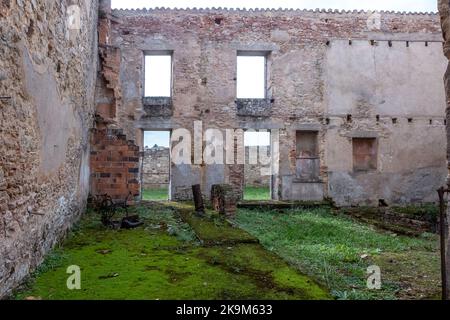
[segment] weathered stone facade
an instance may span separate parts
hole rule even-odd
[[[165,188],[169,186],[170,162],[170,148],[155,146],[151,148],[146,148],[144,154],[142,174],[142,185],[144,189],[152,189]]]
[[[279,171],[272,176],[272,195],[274,199],[319,200],[328,197],[340,205],[377,205],[381,199],[388,203],[408,203],[437,201],[436,190],[445,180],[445,153],[440,146],[445,144],[445,98],[440,75],[446,66],[441,53],[442,40],[438,14],[417,14],[291,10],[245,10],[197,9],[183,10],[154,9],[150,10],[113,10],[111,16],[110,45],[120,53],[121,63],[117,67],[118,81],[114,91],[120,93],[115,120],[129,137],[142,146],[142,130],[174,130],[182,127],[194,133],[194,121],[201,120],[204,128],[233,129],[266,129],[276,133],[279,140]],[[241,191],[244,183],[244,165],[173,164],[171,168],[171,196],[173,200],[190,199],[191,185],[201,183],[205,195],[209,194],[212,185],[226,183]],[[156,51],[171,52],[173,63],[173,90],[170,102],[153,109],[144,98],[144,55]],[[265,53],[267,57],[267,99],[254,101],[236,99],[236,55],[241,51]],[[301,135],[315,132],[316,150],[312,155],[302,154],[297,147],[303,145]],[[372,157],[369,167],[363,163],[367,157]]]
[[[450,60],[450,0],[439,0],[438,4],[442,27],[444,42],[444,46],[443,48],[445,57]],[[447,129],[447,141],[450,141],[450,72],[450,63],[449,63],[445,74],[444,79],[446,98],[446,107]],[[447,232],[445,241],[447,245],[445,249],[446,255],[446,263],[447,285],[447,297],[450,297],[450,289],[448,276],[450,275],[450,232],[449,228],[450,216],[450,206],[448,206],[447,219]],[[448,144],[447,148],[448,173],[447,184],[450,189],[450,144]]]
[[[97,67],[97,17],[98,3],[94,0],[49,1],[39,0],[32,1],[9,0],[0,2],[0,244],[0,297],[6,295],[25,277],[41,263],[44,256],[65,234],[68,229],[84,210],[89,191],[89,129],[92,125],[94,109],[95,71]],[[76,16],[70,21],[71,5],[78,5],[80,21]]]

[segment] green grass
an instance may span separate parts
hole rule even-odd
[[[398,206],[392,207],[392,210],[397,213],[408,215],[417,218],[423,219],[429,221],[436,222],[438,219],[440,211],[439,210],[439,205],[435,204],[423,204],[419,206],[401,206],[403,207]]]
[[[337,299],[396,299],[425,298],[435,296],[439,291],[439,261],[437,249],[437,236],[426,234],[419,238],[413,238],[378,232],[370,226],[355,222],[349,218],[333,215],[331,209],[322,208],[307,210],[289,210],[282,212],[240,209],[235,221],[241,227],[258,238],[265,247],[281,256],[307,274],[314,277],[329,288]],[[367,280],[366,269],[373,264],[381,266],[383,285],[381,290],[368,290],[366,284]]]
[[[270,200],[270,187],[245,187],[244,192],[244,200]]]
[[[144,226],[133,230],[110,230],[105,228],[98,222],[99,216],[92,212],[84,217],[60,248],[55,249],[23,288],[15,294],[16,299],[74,300],[105,299],[162,299],[299,299],[329,299],[330,295],[307,276],[300,273],[275,254],[269,252],[258,244],[239,243],[232,245],[216,245],[212,247],[204,247],[197,240],[197,236],[192,228],[181,218],[180,210],[194,210],[190,205],[147,204],[135,209],[145,222]],[[81,269],[81,290],[68,290],[66,286],[68,275],[66,271],[69,265],[78,265]],[[207,219],[205,223],[215,224],[214,220]],[[220,231],[213,228],[207,228],[209,236],[212,230]],[[202,233],[206,228],[203,223]]]
[[[143,200],[154,201],[167,201],[169,196],[168,195],[168,188],[159,188],[155,189],[144,189],[142,195],[143,196]]]

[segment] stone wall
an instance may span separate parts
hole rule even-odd
[[[95,78],[97,66],[97,0],[50,1],[40,0],[31,1],[13,0],[0,1],[0,201],[0,298],[10,293],[13,288],[41,263],[45,254],[64,236],[75,220],[84,212],[89,190],[89,129],[93,123]],[[69,15],[74,14],[69,5],[78,5],[80,17],[79,30],[77,26],[77,18],[69,20]]]
[[[446,169],[444,152],[439,146],[445,143],[445,100],[441,76],[446,63],[441,54],[441,32],[438,14],[380,12],[340,12],[293,10],[248,10],[195,9],[181,10],[155,9],[151,10],[113,10],[111,14],[110,46],[120,52],[121,64],[117,66],[119,77],[113,90],[120,93],[115,120],[129,138],[142,146],[142,131],[186,129],[193,135],[195,120],[203,121],[203,129],[270,129],[279,140],[278,172],[274,172],[272,194],[275,199],[316,200],[331,197],[340,205],[377,205],[380,199],[390,203],[411,203],[436,201],[436,189],[442,184]],[[200,183],[206,196],[214,184],[230,184],[238,191],[242,191],[245,174],[243,165],[202,164],[178,164],[171,167],[171,199],[189,199],[191,185]],[[173,60],[173,92],[170,103],[162,113],[149,107],[144,98],[144,54],[153,51],[171,52]],[[236,55],[240,50],[267,54],[267,100],[236,100]],[[377,139],[377,165],[375,170],[365,172],[353,170],[352,141],[359,138]],[[317,132],[318,158],[308,162],[297,157],[297,131]],[[319,179],[308,181],[299,180],[299,165],[305,164],[316,169]]]
[[[169,185],[170,163],[170,149],[165,147],[154,146],[154,147],[145,149],[143,163],[143,171],[142,175],[144,189],[150,189],[167,188]]]
[[[442,27],[444,41],[444,45],[443,49],[445,57],[450,61],[450,1],[446,0],[439,0],[438,4]],[[449,283],[450,269],[450,230],[449,226],[450,218],[450,205],[448,205],[446,220],[447,225],[446,232],[446,246],[445,250],[446,254],[446,264],[447,286],[447,298],[450,297],[450,287]],[[447,141],[450,141],[450,63],[449,63],[445,74],[444,79],[446,98],[447,137]],[[450,142],[447,146],[448,175],[447,176],[447,186],[450,187]]]
[[[248,187],[270,187],[271,176],[269,170],[270,166],[266,165],[258,159],[258,147],[245,147],[245,156],[244,181],[244,185]],[[270,156],[270,151],[265,152]],[[250,158],[250,153],[255,154]]]

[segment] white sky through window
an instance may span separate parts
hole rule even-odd
[[[150,148],[157,144],[160,147],[169,147],[170,143],[170,131],[144,131],[144,146]],[[267,131],[265,132],[248,131],[244,133],[244,146],[270,146],[270,132]]]
[[[244,133],[244,146],[270,146],[270,132],[258,132],[248,131]]]
[[[171,97],[171,75],[172,71],[171,60],[171,55],[149,55],[145,57],[145,97]]]
[[[151,148],[156,145],[160,147],[169,147],[170,143],[170,132],[168,131],[145,131],[144,134],[144,146],[150,148]]]
[[[265,98],[265,56],[237,56],[237,98],[257,98],[261,99]]]

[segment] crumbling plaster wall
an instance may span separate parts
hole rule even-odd
[[[341,205],[376,203],[382,198],[389,202],[402,202],[435,200],[434,190],[442,183],[441,175],[445,167],[445,157],[440,149],[432,147],[430,141],[443,142],[445,99],[438,92],[442,88],[440,76],[443,60],[438,51],[441,39],[438,15],[432,14],[406,14],[383,12],[379,15],[365,12],[324,12],[277,10],[156,10],[113,10],[114,21],[111,33],[111,44],[121,52],[120,78],[121,104],[117,111],[117,119],[129,137],[139,140],[142,129],[149,130],[185,128],[193,132],[193,120],[202,120],[204,128],[279,129],[280,144],[279,174],[274,177],[273,196],[277,199],[295,199],[333,197]],[[274,99],[269,116],[238,116],[236,105],[236,54],[238,50],[270,51],[268,58],[268,97]],[[174,51],[173,116],[157,117],[144,111],[142,102],[144,83],[144,52],[154,50]],[[172,165],[172,199],[189,198],[191,184],[203,183],[204,193],[208,194],[211,185],[232,182],[241,189],[244,174],[241,166]],[[308,184],[295,182],[296,160],[296,130],[317,130],[319,139],[320,168],[322,183]],[[380,154],[385,154],[386,159],[380,159],[378,172],[353,175],[351,159],[351,136],[359,131],[365,134],[375,132],[380,141]],[[399,117],[397,127],[389,125],[390,117]],[[407,117],[414,117],[412,125],[403,125]],[[354,120],[350,123],[346,122],[347,113],[353,114]],[[353,78],[352,69],[361,66]],[[342,71],[343,75],[332,75],[337,71]],[[404,146],[409,142],[415,142],[410,146]],[[425,77],[417,76],[422,71]],[[389,40],[395,40],[390,47]]]
[[[327,162],[329,174],[329,194],[338,204],[376,204],[380,198],[392,203],[429,202],[436,201],[436,189],[445,182],[445,150],[441,147],[446,145],[444,109],[445,105],[444,87],[440,76],[445,68],[445,61],[442,57],[442,42],[418,42],[394,41],[390,45],[383,41],[372,45],[365,41],[354,41],[350,47],[348,40],[332,41],[331,47],[327,54],[326,75],[326,88],[327,112],[330,123],[327,132]],[[378,140],[378,166],[376,171],[364,173],[354,173],[352,159],[352,137],[375,136]],[[351,124],[346,119],[346,114],[352,115]]]
[[[95,78],[97,65],[97,0],[52,1],[42,0],[30,1],[8,0],[0,2],[0,205],[0,297],[10,293],[13,288],[41,263],[44,255],[63,237],[70,226],[85,209],[89,188],[89,129],[93,123]],[[80,29],[69,29],[68,8],[71,4],[80,7]]]

